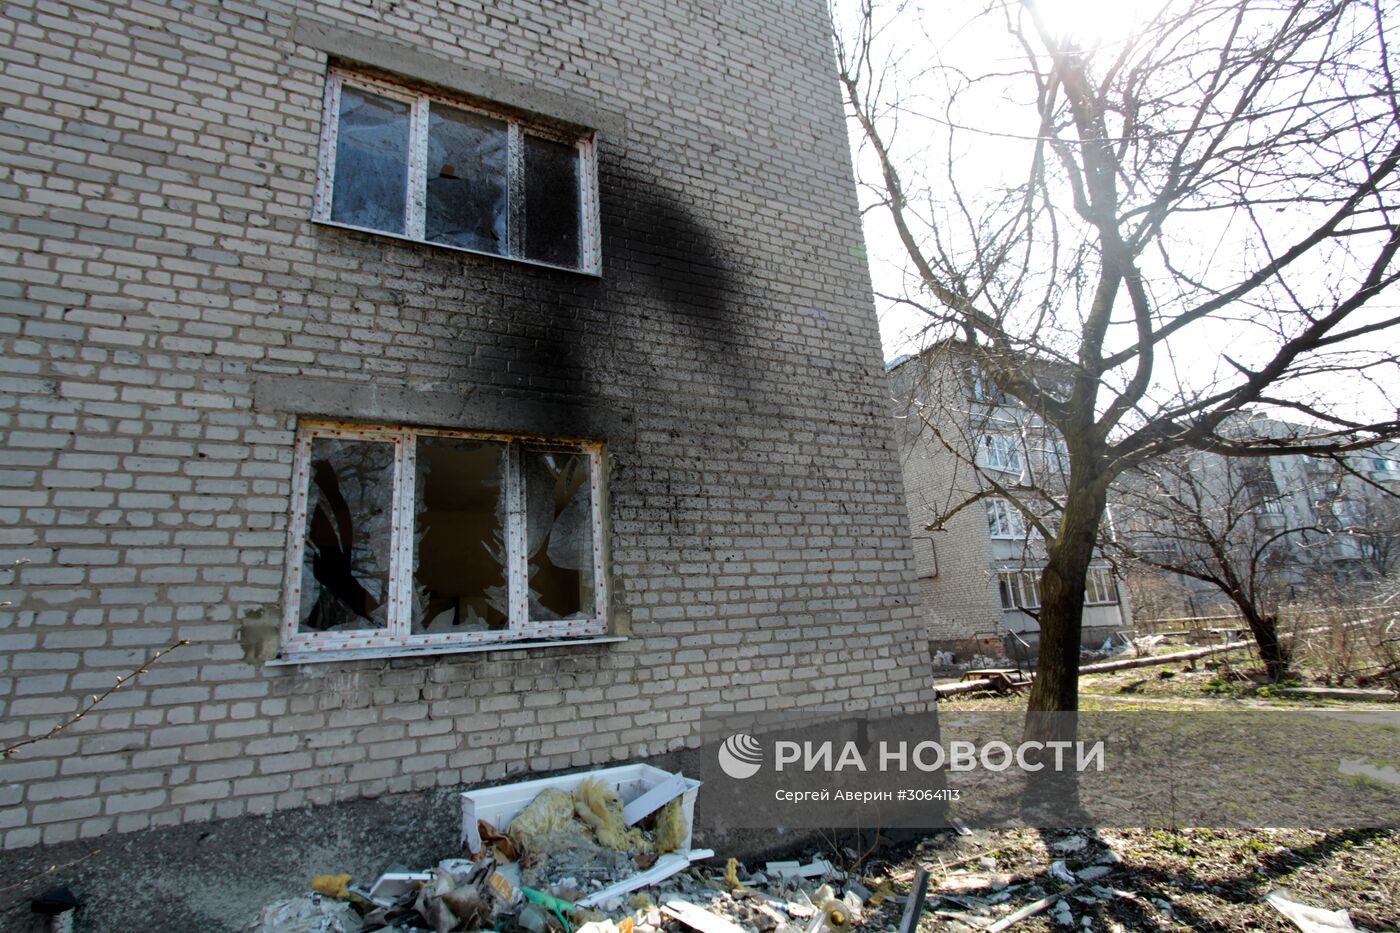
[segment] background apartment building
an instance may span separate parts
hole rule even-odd
[[[947,342],[888,365],[920,592],[920,608],[932,652],[951,652],[959,661],[976,654],[1032,655],[1038,644],[1039,575],[1045,561],[1044,535],[1007,496],[995,495],[998,486],[1033,506],[1045,522],[1054,522],[1050,501],[1062,487],[1069,459],[1055,430],[984,377],[957,342]],[[1106,560],[1096,562],[1089,573],[1083,622],[1083,644],[1094,647],[1128,626],[1119,584]],[[1042,365],[1043,379],[1057,378],[1053,367]]]
[[[1396,445],[1386,444],[1334,458],[1286,454],[1262,457],[1226,457],[1214,452],[1184,451],[1124,475],[1113,493],[1117,532],[1128,549],[1142,558],[1134,564],[1133,585],[1154,602],[1154,615],[1203,614],[1234,611],[1218,585],[1166,569],[1176,565],[1211,570],[1230,563],[1246,585],[1256,586],[1265,600],[1274,605],[1362,600],[1383,594],[1400,573],[1400,473]],[[1307,434],[1307,428],[1257,414],[1241,418],[1229,429],[1234,435],[1255,440],[1280,440]]]
[[[930,699],[903,502],[825,7],[814,0],[718,4],[528,0],[245,0],[221,3],[16,2],[0,18],[4,108],[0,424],[3,543],[0,694],[6,743],[41,735],[164,645],[188,641],[77,724],[0,762],[0,835],[7,850],[462,784],[660,754],[684,744],[707,710],[919,704]],[[302,821],[285,852],[254,832],[223,837],[224,858],[256,852],[240,869],[303,878],[305,852],[344,853],[357,833],[378,860],[389,837],[328,817]],[[431,841],[456,838],[454,815],[397,827],[402,862],[431,864]],[[65,859],[53,853],[13,856],[9,877]],[[161,864],[197,875],[203,850],[189,848]],[[126,845],[123,866],[160,847]]]

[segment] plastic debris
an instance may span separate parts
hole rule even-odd
[[[256,921],[245,927],[243,933],[355,933],[361,929],[361,921],[349,904],[341,901],[328,900],[318,895],[311,895],[275,902],[264,907]]]
[[[623,811],[623,820],[626,825],[631,826],[675,800],[689,789],[689,784],[682,774],[673,774],[624,806]]]
[[[746,933],[743,928],[703,908],[681,899],[674,899],[661,906],[662,912],[703,933]]]
[[[1271,892],[1263,899],[1305,933],[1338,933],[1338,931],[1354,931],[1355,928],[1346,910],[1329,910],[1305,904],[1299,901],[1287,890],[1279,889]]]
[[[1063,855],[1078,852],[1084,849],[1087,845],[1087,841],[1083,836],[1073,835],[1057,841],[1053,843],[1052,848],[1055,853]]]
[[[379,877],[369,891],[369,899],[381,907],[390,907],[400,898],[411,893],[415,893],[422,884],[432,880],[432,874],[425,872],[386,872]]]

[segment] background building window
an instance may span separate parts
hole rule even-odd
[[[289,540],[283,650],[429,649],[606,634],[607,625],[600,508],[601,448],[596,444],[543,442],[461,432],[307,424],[300,429],[296,445],[294,501]]]
[[[328,73],[314,220],[392,235],[454,248],[596,273],[599,269],[597,191],[593,136],[572,133],[336,67]]]
[[[1116,582],[1109,568],[1089,568],[1086,578],[1086,590],[1085,605],[1114,605],[1120,602]]]
[[[1022,461],[1020,441],[1017,436],[1001,434],[983,434],[979,440],[979,458],[982,466],[988,469],[1020,474],[1022,468]]]
[[[1039,570],[1026,570],[1002,571],[998,573],[998,586],[1002,609],[1009,611],[1022,609],[1035,611],[1040,608]]]
[[[986,500],[989,533],[992,538],[1005,539],[1025,539],[1027,535],[1027,527],[1024,515],[1009,500],[993,498]]]

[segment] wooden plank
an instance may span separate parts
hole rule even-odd
[[[929,873],[926,867],[920,866],[915,876],[905,907],[899,928],[899,933],[913,933],[917,930],[919,919],[923,912]]]

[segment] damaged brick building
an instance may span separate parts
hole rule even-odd
[[[825,12],[818,0],[570,3],[427,0],[183,3],[74,1],[9,4],[3,15],[3,281],[3,426],[0,683],[6,745],[47,731],[164,645],[188,640],[80,722],[0,763],[0,835],[11,850],[654,755],[682,745],[705,710],[926,702],[927,657],[917,639],[910,548]]]

